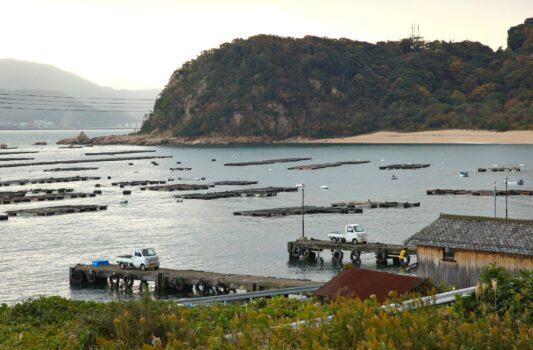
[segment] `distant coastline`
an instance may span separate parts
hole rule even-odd
[[[217,144],[267,144],[271,143],[282,144],[533,144],[533,130],[526,130],[501,132],[481,130],[466,130],[452,129],[445,130],[414,132],[395,132],[383,131],[370,134],[337,138],[322,139],[292,138],[284,140],[274,141],[261,137],[204,137],[195,139],[174,137],[169,134],[146,134],[102,136],[92,138],[85,136],[83,138],[75,137],[63,139],[56,143],[61,144],[78,144],[109,145],[115,144],[138,145],[194,145]]]

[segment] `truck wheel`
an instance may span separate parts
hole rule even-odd
[[[358,244],[358,240],[355,238],[353,239],[352,240],[352,244],[357,245]]]
[[[126,267],[125,263],[122,262],[120,263],[119,264],[120,269],[125,269]]]
[[[140,266],[140,270],[143,271],[147,270],[146,269],[146,268],[145,264],[141,264]]]

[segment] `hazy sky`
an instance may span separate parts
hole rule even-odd
[[[351,0],[335,0],[319,1],[311,0],[229,1],[205,0],[0,0],[0,29],[1,33],[0,58],[13,58],[51,64],[103,85],[119,88],[162,88],[174,70],[186,61],[193,59],[203,51],[237,38],[244,38],[260,33],[300,37],[307,35],[325,36],[335,38],[342,37],[371,42],[400,39],[409,36],[412,23],[419,24],[421,35],[427,40],[468,40],[479,41],[496,49],[500,46],[505,47],[507,29],[533,16],[533,0],[426,0]]]

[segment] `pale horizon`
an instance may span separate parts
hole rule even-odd
[[[398,40],[409,36],[412,24],[420,25],[420,34],[427,40],[461,41],[466,40],[481,42],[494,50],[506,47],[507,30],[533,15],[533,1],[513,0],[504,3],[497,1],[470,1],[466,3],[456,0],[444,2],[423,0],[402,2],[379,0],[371,2],[362,1],[332,0],[326,3],[318,1],[227,1],[223,3],[212,0],[194,2],[159,0],[148,1],[132,0],[53,0],[47,1],[21,0],[14,3],[0,5],[0,29],[7,34],[0,49],[0,57],[52,65],[103,86],[119,89],[163,89],[172,72],[187,61],[194,59],[203,51],[218,47],[223,43],[260,34],[296,37],[309,35],[372,42]]]

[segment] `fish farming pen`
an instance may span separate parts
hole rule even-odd
[[[55,168],[42,170],[45,172],[57,172],[76,171],[84,171],[93,170],[97,170],[100,168],[94,167],[73,167],[69,168]]]
[[[95,180],[99,180],[101,177],[77,176],[75,177],[65,177],[53,178],[55,177],[47,178],[29,179],[4,181],[0,182],[0,187],[5,187],[13,185],[17,185],[21,186],[29,184],[42,184],[49,183],[72,182],[84,181]]]
[[[72,193],[54,194],[50,194],[31,196],[20,196],[4,197],[0,196],[0,205],[13,204],[26,203],[33,202],[52,201],[68,199],[83,198],[91,198],[96,196],[96,193]]]
[[[216,181],[212,183],[212,184],[216,186],[240,186],[253,185],[258,184],[258,181]]]
[[[177,198],[188,199],[197,199],[208,200],[225,198],[246,197],[269,197],[276,196],[280,192],[297,192],[299,188],[293,187],[267,187],[263,188],[254,188],[220,192],[200,193],[186,194],[174,196]]]
[[[36,158],[19,157],[15,158],[15,157],[11,158],[0,158],[1,163],[2,162],[9,161],[22,161],[29,160],[33,160]]]
[[[521,167],[519,166],[500,166],[502,167],[494,166],[496,167],[483,168],[479,168],[478,167],[477,172],[485,172],[489,171],[494,172],[503,172],[507,171],[510,172],[514,172],[521,171]]]
[[[118,186],[122,187],[127,186],[140,186],[155,185],[166,184],[166,181],[154,180],[137,180],[135,181],[128,181],[116,182],[112,182],[112,186]]]
[[[278,163],[293,162],[303,161],[313,159],[310,157],[305,157],[303,158],[290,158],[274,159],[259,161],[241,162],[225,163],[224,166],[243,166],[262,165]]]
[[[60,215],[74,213],[92,212],[99,211],[107,209],[107,205],[68,205],[64,206],[59,206],[38,208],[30,209],[18,210],[6,211],[6,214],[11,217],[14,216],[45,216]]]
[[[233,215],[240,216],[267,217],[279,217],[293,215],[301,215],[303,210],[304,215],[315,214],[341,214],[360,213],[364,213],[362,208],[334,207],[310,206],[304,206],[302,211],[302,206],[298,207],[294,207],[278,208],[266,209],[243,211],[237,211],[233,213]]]
[[[174,191],[201,190],[209,189],[210,188],[214,186],[212,185],[200,184],[171,184],[169,185],[150,186],[146,186],[140,187],[141,190],[158,191],[165,191],[170,192]]]
[[[136,160],[159,159],[168,158],[172,158],[172,156],[137,156],[133,157],[120,157],[106,158],[86,159],[66,160],[52,161],[48,161],[25,163],[18,163],[0,164],[0,168],[15,167],[20,167],[39,166],[46,165],[69,164],[83,163],[104,162],[123,161]]]
[[[39,153],[39,151],[18,151],[14,152],[0,152],[0,154],[1,156],[6,155],[11,155],[26,154],[30,154]]]
[[[394,265],[410,266],[411,256],[416,255],[416,246],[412,246],[396,244],[376,243],[355,244],[347,242],[335,242],[326,240],[310,239],[305,238],[287,242],[287,249],[290,259],[297,260],[315,261],[323,251],[330,251],[333,262],[341,263],[344,256],[344,252],[349,252],[350,261],[354,264],[360,264],[361,260],[361,254],[375,252],[376,263],[381,266],[386,266],[390,258]]]
[[[127,154],[144,153],[153,153],[157,151],[153,150],[128,150],[126,151],[104,152],[89,152],[84,154],[87,156],[107,155]]]
[[[533,196],[533,190],[497,190],[472,190],[450,189],[433,189],[431,190],[427,190],[426,193],[428,195],[460,195],[483,196]]]
[[[176,167],[174,168],[170,168],[171,171],[189,171],[193,169],[189,167]]]
[[[331,163],[315,164],[307,165],[303,165],[299,166],[289,167],[288,170],[315,170],[332,167],[338,167],[344,165],[353,165],[370,163],[370,161],[362,161],[356,160],[358,161],[343,161]]]
[[[331,206],[334,207],[357,207],[370,209],[381,208],[405,208],[420,207],[420,202],[412,202],[414,203],[407,202],[385,201],[386,202],[374,201],[367,200],[369,201],[360,201],[340,202],[332,203]]]
[[[381,170],[414,170],[419,169],[426,168],[430,166],[430,164],[390,164],[392,165],[379,166],[380,171]]]
[[[86,264],[79,264],[69,268],[69,280],[71,285],[87,285],[99,283],[108,283],[113,289],[122,286],[127,289],[131,288],[136,280],[142,283],[154,282],[158,292],[174,293],[191,293],[200,296],[235,293],[238,289],[250,292],[286,288],[319,286],[323,283],[306,280],[256,276],[186,270],[181,270],[161,268],[153,270],[147,270],[143,271],[131,268],[122,269],[117,265],[94,266]]]

